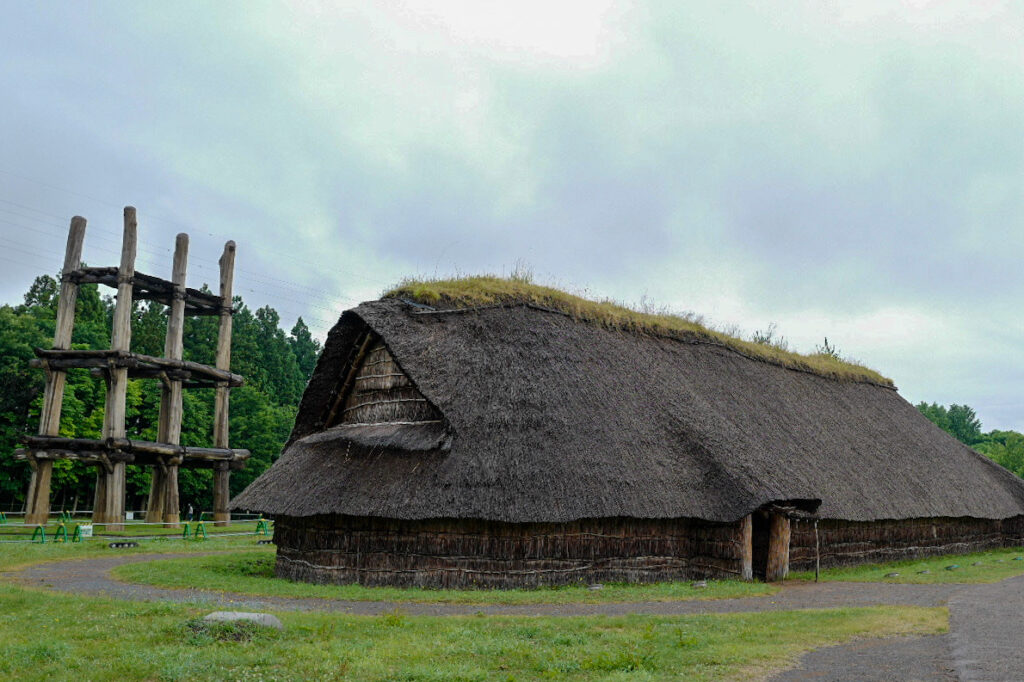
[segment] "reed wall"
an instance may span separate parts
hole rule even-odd
[[[347,397],[340,421],[344,423],[381,423],[427,421],[440,419],[440,415],[415,387],[380,340],[376,338],[366,354],[357,372]]]
[[[833,520],[818,520],[821,567],[827,567],[918,558],[937,555],[965,553],[1024,543],[1024,516],[1000,520],[965,518],[929,518],[864,522]],[[815,562],[814,521],[802,519],[793,521],[790,551],[790,570],[813,570]]]
[[[565,524],[528,523],[521,524],[471,520],[404,521],[362,517],[328,515],[308,517],[278,517],[275,521],[276,575],[303,582],[435,588],[524,588],[578,583],[623,582],[639,583],[706,578],[740,578],[742,545],[740,524],[711,523],[694,519],[645,520],[620,518],[584,520]],[[1024,516],[1001,520],[946,518],[864,522],[818,520],[821,567],[918,558],[1024,544]],[[792,519],[789,570],[813,570],[815,560],[815,541],[813,520]]]
[[[738,577],[740,570],[739,524],[720,524],[688,519],[646,520],[615,518],[556,524],[535,523],[519,524],[471,520],[404,521],[342,516],[279,517],[275,520],[276,572],[279,577],[315,583],[350,583],[437,588],[462,587],[512,588],[599,582],[650,582],[704,578]]]

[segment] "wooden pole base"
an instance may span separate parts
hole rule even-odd
[[[215,526],[227,526],[230,522],[230,512],[228,507],[229,501],[229,479],[230,473],[229,468],[225,465],[219,465],[214,471],[214,497],[213,501]]]
[[[125,518],[125,481],[126,465],[122,462],[113,463],[110,473],[102,467],[98,472],[96,489],[93,522],[106,524],[106,530],[122,531]]]
[[[105,512],[106,508],[107,486],[107,479],[104,470],[100,467],[97,472],[94,496],[92,521],[95,523],[107,523]]]
[[[163,523],[164,513],[166,485],[164,472],[160,466],[155,466],[151,468],[151,484],[147,507],[147,511],[145,519],[147,523]]]
[[[165,527],[176,528],[180,527],[179,489],[178,482],[178,477],[179,467],[175,466],[168,466],[165,477],[163,520]]]
[[[782,514],[771,513],[770,520],[769,541],[766,574],[765,581],[770,582],[780,581],[788,577],[791,528],[790,519]]]
[[[739,521],[738,537],[741,579],[748,581],[753,580],[753,516],[749,514]]]
[[[25,525],[44,525],[48,522],[50,510],[50,493],[53,461],[42,460],[34,463],[26,508]]]

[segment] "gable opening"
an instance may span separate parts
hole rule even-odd
[[[397,363],[379,335],[367,330],[357,346],[358,350],[352,364],[340,379],[340,383],[332,406],[325,420],[325,428],[344,425],[367,424],[401,424],[439,422],[442,418],[440,413],[422,394]]]

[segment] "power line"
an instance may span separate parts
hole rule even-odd
[[[274,309],[279,312],[296,318],[301,317],[311,328],[324,329],[330,329],[335,323],[337,318],[327,319],[309,310],[301,311],[279,305],[278,300],[283,300],[322,310],[335,315],[339,315],[344,306],[334,307],[322,306],[282,296],[273,291],[270,296],[275,299]],[[19,242],[0,236],[0,242],[4,242],[4,249],[16,251],[33,258],[32,264],[28,263],[23,259],[14,259],[3,256],[3,260],[25,266],[34,270],[51,274],[42,263],[49,260],[51,254],[44,253],[30,248]],[[247,287],[248,293],[259,294],[255,288]],[[355,301],[350,297],[342,300],[349,302]],[[0,222],[11,222],[0,219]]]
[[[305,296],[311,296],[329,304],[335,299],[325,296],[322,290],[292,282],[242,268],[236,268],[236,272],[243,273],[256,280],[267,284],[272,288],[290,289]],[[1,219],[1,222],[49,236],[62,236],[63,227],[28,216],[0,207],[0,211],[11,213],[15,216],[52,229],[46,231],[33,227]],[[99,249],[119,256],[121,239],[116,233],[95,227],[90,233],[112,245],[108,247],[101,247]],[[190,254],[189,260],[193,270],[198,269],[215,275],[214,280],[219,276],[219,262],[200,255]],[[171,253],[171,249],[153,248],[139,244],[138,249],[152,257],[146,261],[151,262],[152,258],[162,258]],[[352,277],[379,286],[383,285],[383,280],[349,275]]]
[[[47,183],[43,181],[0,168],[0,173],[68,194],[85,198],[98,203],[113,207],[122,208],[115,203],[87,195],[64,188]],[[184,226],[177,222],[154,214],[146,213],[146,219],[151,220],[182,229],[196,229]],[[277,253],[276,256],[286,258],[302,265],[309,265],[305,259],[286,253]],[[229,238],[212,231],[201,230],[209,236],[220,237],[226,240]]]
[[[239,289],[257,295],[257,287],[245,286],[245,281],[250,280],[273,299],[300,305],[307,309],[302,312],[276,305],[278,311],[294,317],[302,317],[310,327],[331,328],[337,319],[327,320],[311,311],[317,309],[337,316],[344,307],[357,300],[352,296],[334,299],[320,289],[243,268],[236,268],[236,273],[242,275]],[[32,223],[31,225],[0,218],[0,222],[50,237],[62,237],[64,233],[63,217],[23,203],[0,198],[7,207],[0,206],[0,210],[9,216]],[[89,233],[107,244],[95,244],[91,239],[86,250],[120,256],[121,234],[101,225],[90,227]],[[120,205],[106,200],[45,182],[41,180],[0,168],[0,173],[69,195],[84,198],[96,203],[120,209]],[[219,265],[217,261],[200,255],[190,255],[191,268],[209,274],[213,282],[219,278]],[[172,249],[141,244],[138,249],[145,256],[141,259],[147,266],[156,264],[156,259],[166,259]],[[346,278],[382,288],[391,282],[355,272],[346,272]],[[9,248],[35,258],[50,261],[51,255],[32,250],[20,242]],[[184,226],[161,216],[147,213],[144,219],[180,228]],[[286,253],[276,253],[275,257],[282,257],[307,266],[309,261]],[[4,258],[5,261],[26,265],[23,259]],[[209,236],[222,236],[212,231],[202,230]],[[299,295],[302,301],[285,294]],[[40,270],[46,270],[45,266],[40,266]]]
[[[283,280],[265,276],[239,268],[240,272],[245,273],[247,279],[252,279],[262,284],[273,293],[273,297],[333,313],[338,311],[335,298],[326,296],[324,292]],[[42,225],[52,229],[44,231],[33,225],[29,225],[0,218],[0,222],[48,236],[58,236],[56,225],[34,221],[36,225]],[[121,249],[101,246],[99,250],[118,256]],[[193,268],[209,272],[211,268],[202,264],[192,262]],[[305,300],[299,300],[280,293],[282,292],[302,295]],[[115,241],[101,233],[98,237],[120,245],[120,240]],[[49,255],[33,250],[32,255],[46,257]],[[213,262],[201,257],[190,257],[190,261],[196,260]],[[219,277],[219,267],[210,273]],[[152,256],[163,257],[162,253],[150,252]],[[318,300],[326,305],[310,302],[310,298]],[[18,242],[23,252],[30,253],[24,249],[24,245]],[[249,292],[257,293],[254,288],[248,287]],[[19,216],[21,219],[32,220],[27,216]]]

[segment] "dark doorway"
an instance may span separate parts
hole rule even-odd
[[[768,555],[770,534],[770,521],[768,513],[764,511],[754,511],[752,515],[752,571],[754,578],[764,580],[767,572]]]

